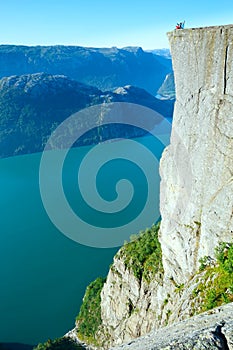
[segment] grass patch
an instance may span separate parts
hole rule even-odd
[[[219,244],[215,251],[216,262],[213,266],[208,264],[209,260],[207,256],[200,260],[201,263],[200,270],[205,272],[203,279],[199,284],[197,288],[193,292],[193,297],[197,297],[200,301],[200,312],[203,312],[226,303],[233,302],[233,244],[223,242]]]
[[[131,236],[131,241],[125,243],[123,247],[120,251],[120,256],[124,258],[125,266],[133,272],[135,277],[140,281],[144,278],[149,283],[157,272],[163,272],[162,261],[162,253],[160,243],[158,239],[158,233],[160,224],[155,224],[151,228],[141,232],[137,235]]]
[[[100,295],[104,284],[106,280],[106,278],[99,277],[94,281],[87,287],[79,313],[76,319],[76,322],[78,330],[78,336],[81,340],[91,344],[98,345],[97,339],[96,338],[96,334],[98,330],[102,323],[101,316],[101,297]]]

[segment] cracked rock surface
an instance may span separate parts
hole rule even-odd
[[[233,39],[233,25],[179,30],[168,33],[171,49],[175,79],[177,100],[175,106],[171,140],[170,144],[164,152],[160,165],[162,182],[160,207],[162,219],[160,241],[162,246],[165,275],[172,276],[178,284],[184,283],[197,271],[199,264],[199,259],[205,256],[214,256],[214,250],[220,241],[226,241],[231,242],[233,238]]]
[[[168,350],[189,349],[202,350],[206,349],[210,350],[214,349],[233,350],[233,304],[229,304],[202,314],[176,324],[152,332],[145,336],[132,341],[127,344],[124,344],[118,347],[112,348],[112,350]]]

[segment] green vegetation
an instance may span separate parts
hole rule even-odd
[[[176,287],[175,292],[178,293],[182,292],[184,288],[184,284],[180,284],[179,286],[177,283]]]
[[[38,344],[34,349],[35,350],[79,350],[83,349],[83,347],[74,342],[72,339],[63,337],[65,338],[59,338],[55,340],[50,340],[50,339],[46,342],[42,344],[43,343]]]
[[[168,325],[169,319],[172,313],[173,312],[169,309],[168,311],[167,309],[166,316],[165,325]]]
[[[149,283],[157,272],[163,273],[162,260],[162,253],[160,244],[158,238],[158,233],[160,224],[155,224],[151,228],[141,232],[137,235],[132,235],[130,243],[126,242],[120,252],[120,254],[124,259],[126,267],[133,271],[136,278],[140,281],[144,278]]]
[[[200,270],[205,272],[202,280],[198,286],[193,292],[193,297],[199,299],[201,308],[200,312],[206,311],[226,303],[233,302],[233,244],[225,243],[220,243],[215,252],[216,259],[216,263],[211,265],[208,263],[210,258],[206,257],[200,260],[201,263]]]
[[[198,261],[200,262],[199,271],[204,271],[209,264],[209,258],[210,257],[206,256],[202,258]]]
[[[106,280],[105,278],[99,277],[87,287],[83,302],[81,306],[80,311],[76,319],[78,330],[78,337],[82,340],[86,342],[91,344],[98,345],[96,337],[96,333],[101,325],[102,322],[101,317],[101,298],[100,294],[104,284]]]

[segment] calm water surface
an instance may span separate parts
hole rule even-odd
[[[59,337],[72,328],[77,314],[87,285],[98,276],[105,276],[112,259],[118,248],[98,249],[81,245],[69,239],[56,229],[48,217],[41,200],[39,188],[39,168],[41,153],[32,155],[20,156],[0,160],[0,207],[1,211],[0,238],[0,342],[19,342],[33,344],[52,338]],[[66,164],[67,174],[64,187],[70,202],[75,207],[77,194],[75,191],[76,177],[70,167],[79,163],[87,149],[83,147],[71,151]],[[132,170],[128,169],[124,162],[122,166],[117,162],[106,178],[99,177],[99,186],[103,188],[103,194],[108,196],[107,190],[108,182],[112,187],[111,178],[118,170],[124,168],[132,178]],[[143,137],[140,141],[154,151],[159,159],[163,149],[162,144],[152,142],[150,137]],[[141,182],[143,179],[140,174],[133,171],[134,185],[138,192],[137,199],[143,196],[145,188]],[[158,192],[159,190],[159,176],[158,178]],[[85,208],[82,213],[85,217]],[[132,212],[137,207],[132,207]]]

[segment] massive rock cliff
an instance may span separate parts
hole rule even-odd
[[[161,159],[161,200],[160,204],[162,220],[158,236],[161,246],[163,268],[156,270],[155,274],[149,278],[143,278],[144,270],[139,279],[129,264],[126,255],[127,247],[123,247],[116,256],[101,293],[101,310],[102,324],[97,335],[102,348],[118,344],[147,333],[151,330],[188,317],[217,305],[217,299],[210,295],[216,293],[212,286],[216,285],[216,277],[220,280],[221,276],[214,249],[222,242],[233,242],[233,37],[233,26],[214,27],[180,30],[176,30],[168,34],[171,46],[177,98],[175,108],[171,140]],[[232,301],[233,289],[226,287],[223,292],[225,301]],[[200,259],[207,255],[202,271],[199,271]],[[206,298],[205,293],[209,288],[210,292]],[[226,246],[222,252],[226,254]]]
[[[175,76],[176,94],[177,98],[175,108],[171,144],[164,153],[161,162],[162,189],[161,194],[161,212],[162,218],[160,240],[162,247],[165,276],[174,278],[177,283],[184,283],[194,274],[198,267],[200,258],[207,255],[213,256],[215,248],[219,241],[232,241],[233,237],[233,77],[233,26],[223,26],[195,29],[177,30],[168,34],[170,42]]]

